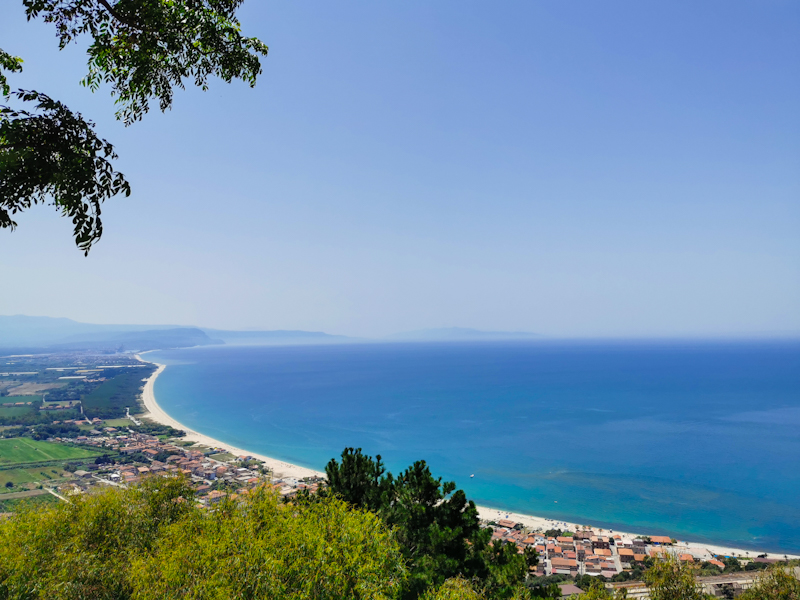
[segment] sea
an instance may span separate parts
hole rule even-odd
[[[185,425],[229,444],[319,470],[349,446],[380,456],[395,474],[418,460],[425,460],[437,477],[456,482],[477,504],[576,523],[776,553],[800,553],[800,342],[538,342],[378,343],[306,346],[212,346],[156,352],[145,356],[168,366],[155,383],[155,394],[162,408]]]

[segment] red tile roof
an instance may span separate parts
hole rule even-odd
[[[661,544],[670,544],[672,543],[672,539],[670,537],[666,536],[650,536],[651,541],[652,543]]]

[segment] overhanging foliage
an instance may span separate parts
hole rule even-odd
[[[268,47],[256,38],[243,36],[236,12],[243,0],[22,0],[29,20],[38,17],[55,26],[60,49],[85,34],[93,39],[88,48],[88,73],[81,83],[95,92],[105,82],[119,107],[115,116],[129,126],[148,112],[153,99],[163,112],[172,107],[174,88],[183,89],[187,81],[205,90],[212,76],[229,83],[239,78],[253,87],[261,70],[260,58],[267,55]],[[22,60],[0,49],[0,94],[6,103],[0,105],[0,228],[15,229],[16,223],[11,216],[42,202],[52,204],[73,221],[75,242],[86,254],[102,235],[101,202],[120,193],[129,196],[132,188],[122,174],[113,169],[110,161],[118,158],[111,144],[95,135],[94,124],[42,92],[20,90],[12,94],[7,74],[22,70]],[[10,106],[12,100],[35,103],[34,110]]]

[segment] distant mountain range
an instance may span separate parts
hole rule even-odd
[[[332,343],[343,343],[361,340],[346,336],[329,334],[322,332],[313,332],[298,330],[237,331],[201,328],[209,336],[221,340],[226,344],[249,345],[286,345]]]
[[[84,323],[65,318],[14,316],[0,316],[0,349],[6,352],[23,353],[88,350],[93,351],[139,351],[218,344],[251,345],[274,345],[331,344],[361,342],[413,342],[519,340],[538,339],[539,335],[523,332],[490,332],[458,327],[420,330],[395,334],[379,340],[371,340],[331,334],[296,330],[238,331],[171,325],[126,325],[118,324],[104,325]]]
[[[318,332],[292,331],[230,331],[171,325],[103,325],[83,323],[64,318],[16,316],[0,316],[0,347],[6,351],[12,350],[16,353],[81,350],[106,351],[140,351],[217,344],[294,344],[339,343],[351,339],[344,336],[336,336]]]
[[[446,328],[425,329],[394,334],[388,337],[389,340],[402,341],[475,341],[506,340],[528,340],[539,339],[543,336],[534,333],[522,332],[508,332],[486,331],[468,328],[452,327]]]

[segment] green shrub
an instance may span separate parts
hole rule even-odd
[[[50,507],[29,508],[0,523],[0,598],[117,600],[178,598],[211,599],[258,597],[296,599],[393,598],[406,574],[395,538],[375,514],[353,509],[334,497],[303,507],[281,504],[270,490],[262,489],[245,496],[219,504],[208,510],[195,507],[192,489],[183,478],[150,477],[133,489],[111,488]]]

